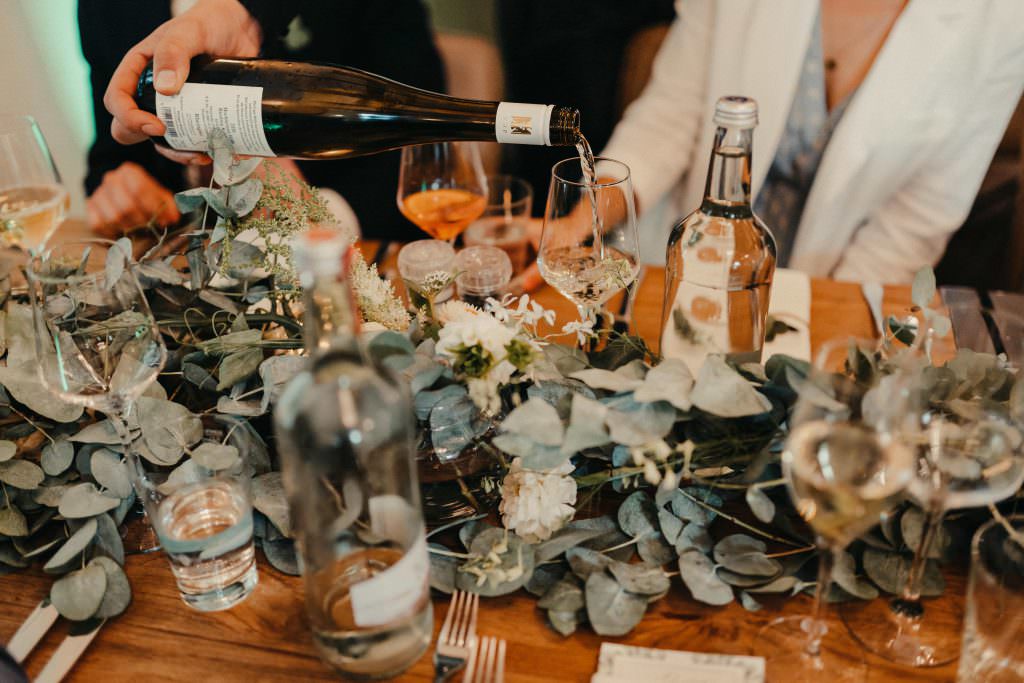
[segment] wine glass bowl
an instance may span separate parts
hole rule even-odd
[[[405,217],[435,239],[452,241],[484,213],[487,203],[487,183],[477,144],[468,142],[446,142],[404,147],[402,151],[397,199],[399,209]]]
[[[68,209],[69,197],[54,163],[45,139],[37,123],[30,116],[0,116],[0,240],[10,246],[21,246],[29,250],[38,248],[46,242],[63,220]]]
[[[600,158],[594,159],[600,176],[593,184],[587,180],[579,158],[569,158],[553,166],[538,257],[538,268],[544,280],[577,306],[582,321],[592,319],[596,310],[634,281],[639,271],[639,255],[634,198],[629,170],[622,162]]]

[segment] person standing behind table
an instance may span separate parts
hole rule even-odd
[[[768,3],[755,0],[677,0],[677,19],[657,57],[649,86],[625,113],[603,154],[628,163],[641,208],[649,208],[669,193],[677,217],[699,206],[714,129],[709,114],[720,95],[743,94],[758,100],[760,124],[756,132],[751,181],[755,208],[777,235],[781,263],[823,278],[908,283],[919,268],[937,263],[949,237],[963,221],[1024,86],[1024,2],[1010,0],[778,0]],[[670,226],[661,234],[640,237],[665,243]]]
[[[173,89],[164,94],[176,93],[187,74],[189,58],[203,54],[328,62],[361,68],[415,86],[442,92],[444,88],[443,68],[433,42],[428,15],[419,0],[391,0],[387,2],[365,2],[358,0],[170,0],[80,0],[79,13],[84,51],[93,67],[92,81],[97,112],[97,142],[91,155],[88,189],[102,188],[104,172],[117,169],[112,180],[117,180],[125,160],[154,171],[154,178],[168,195],[186,186],[179,165],[168,162],[207,163],[205,155],[178,152],[150,145],[126,146],[163,133],[163,124],[136,107],[133,98],[138,75],[153,56],[158,75],[165,60],[170,64]],[[333,161],[295,162],[283,159],[276,162],[299,171],[308,183],[346,195],[326,192],[335,214],[355,213],[367,238],[403,240],[420,238],[418,231],[400,214],[393,200],[398,176],[398,152],[385,154]],[[123,183],[112,183],[108,189],[125,198]],[[126,117],[127,124],[108,113],[108,109]],[[131,227],[125,219],[118,227]],[[149,121],[145,131],[140,121]],[[115,80],[117,89],[107,88]]]

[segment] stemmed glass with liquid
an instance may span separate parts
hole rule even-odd
[[[398,207],[404,216],[433,238],[453,242],[469,225],[483,214],[487,203],[487,182],[477,144],[470,142],[443,142],[402,148],[397,199]]]
[[[595,180],[587,165],[578,158],[569,158],[553,166],[538,257],[538,268],[544,280],[577,306],[582,323],[595,319],[597,309],[634,281],[639,271],[639,254],[634,197],[629,168],[621,162],[597,157],[595,161],[601,176]]]
[[[841,615],[852,635],[869,650],[898,663],[917,667],[938,666],[951,662],[959,656],[962,610],[946,604],[942,609],[928,609],[921,597],[923,577],[945,514],[954,509],[980,507],[998,502],[1015,494],[1024,482],[1024,426],[1014,419],[1005,400],[988,400],[964,406],[947,401],[930,401],[922,386],[918,422],[905,438],[915,451],[916,475],[908,489],[911,499],[924,511],[924,521],[902,593],[894,599],[852,603],[842,606]],[[1024,318],[1004,312],[991,314],[997,324],[1005,351],[1012,358],[1024,358]],[[1008,384],[1020,376],[1020,368],[1008,363],[1003,369],[989,369],[994,385],[999,377]]]
[[[68,206],[68,194],[62,183],[43,134],[34,119],[28,116],[0,116],[0,242],[9,246],[19,246],[29,250],[37,249],[54,233],[64,219]]]
[[[877,343],[872,340],[841,339],[824,344],[808,377],[799,389],[799,397],[790,420],[790,434],[782,456],[783,474],[796,509],[814,531],[820,556],[814,610],[810,616],[778,618],[762,629],[755,644],[755,653],[766,658],[768,680],[820,683],[824,674],[832,681],[865,681],[867,669],[861,650],[844,630],[829,628],[825,619],[825,597],[829,590],[832,566],[844,547],[871,528],[900,501],[913,477],[914,453],[901,440],[913,418],[911,395],[905,375],[899,371],[876,380],[865,378],[856,361],[872,357]]]
[[[26,269],[35,327],[37,368],[42,384],[54,395],[65,401],[95,409],[108,416],[120,439],[129,464],[133,463],[132,439],[126,422],[134,403],[157,377],[166,360],[166,349],[143,291],[130,266],[130,254],[125,254],[123,244],[96,239],[62,244],[36,250]],[[135,538],[138,550],[154,549],[151,539]],[[140,537],[149,532],[143,527],[128,531]]]

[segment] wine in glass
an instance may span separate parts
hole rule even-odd
[[[405,147],[402,150],[397,198],[398,206],[403,215],[434,239],[452,241],[484,213],[487,202],[487,183],[478,148],[474,142],[445,142]]]
[[[939,666],[955,660],[960,654],[960,636],[963,613],[958,605],[945,605],[940,609],[929,609],[921,597],[923,577],[945,514],[951,510],[989,505],[1014,495],[1024,482],[1024,426],[1015,421],[1006,402],[991,399],[956,410],[956,402],[930,400],[925,385],[919,387],[917,421],[905,438],[917,458],[916,476],[907,488],[911,498],[924,512],[924,520],[902,593],[892,600],[850,603],[842,607],[841,614],[852,635],[871,651],[893,661],[913,667]],[[1024,351],[1024,318],[1005,312],[979,311],[976,305],[971,313],[979,322],[987,317],[996,322],[1005,351],[1010,358],[1021,358]],[[999,369],[994,364],[986,381],[1012,383],[1020,374],[1020,368],[1011,364]]]
[[[874,354],[875,341],[842,339],[825,343],[800,393],[790,421],[791,431],[782,456],[783,472],[794,506],[814,532],[820,556],[814,610],[811,616],[777,618],[760,631],[754,652],[766,658],[768,680],[821,682],[823,674],[835,681],[864,681],[867,670],[861,650],[843,630],[830,629],[825,619],[825,598],[829,589],[832,567],[843,548],[870,528],[901,499],[913,475],[914,453],[897,438],[906,420],[910,393],[900,372],[866,383],[846,359]]]
[[[68,207],[69,199],[42,133],[35,120],[28,116],[0,116],[0,240],[11,246],[20,246],[28,250],[37,249],[53,234],[64,218]]]
[[[639,255],[634,198],[628,167],[621,162],[600,158],[595,159],[600,177],[592,182],[587,177],[579,158],[569,158],[553,166],[538,257],[538,268],[544,280],[576,305],[582,322],[595,319],[597,309],[633,282],[639,272]]]
[[[39,376],[44,386],[61,400],[95,409],[107,415],[121,442],[139,493],[139,465],[127,424],[133,404],[156,378],[166,360],[166,349],[142,289],[131,268],[131,256],[121,242],[94,239],[49,246],[39,249],[33,254],[26,271],[36,334],[36,357]],[[129,530],[129,547],[134,550],[155,550],[149,530],[137,525]]]

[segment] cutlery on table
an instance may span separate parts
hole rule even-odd
[[[94,622],[85,622],[81,624],[74,624],[67,635],[36,678],[34,683],[57,683],[63,679],[71,669],[99,631],[105,620]],[[23,663],[28,656],[56,621],[59,615],[55,607],[45,598],[26,619],[12,637],[6,646],[9,653],[18,664]]]
[[[506,648],[506,640],[493,637],[486,636],[479,638],[472,653],[463,678],[463,683],[504,683]]]
[[[465,666],[476,644],[476,629],[479,601],[479,595],[455,590],[439,635],[434,655],[435,683],[442,683],[448,680]]]
[[[862,294],[870,310],[871,315],[875,332],[878,337],[883,339],[886,338],[884,316],[883,318],[882,308],[884,293],[884,288],[880,283],[874,282],[866,282],[861,285]]]

